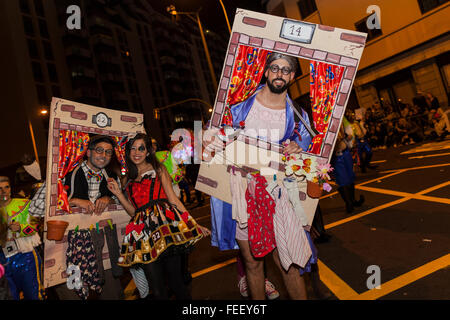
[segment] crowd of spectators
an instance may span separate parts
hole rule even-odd
[[[396,105],[384,102],[375,104],[371,108],[367,108],[364,115],[362,123],[366,130],[366,137],[373,149],[383,149],[425,141],[442,141],[450,131],[450,126],[448,123],[448,117],[440,106],[437,98],[428,93],[426,94],[418,94],[413,100],[413,105],[399,101]]]

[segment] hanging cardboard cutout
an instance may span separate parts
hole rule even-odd
[[[245,53],[252,64],[263,63],[256,58],[275,52],[309,60],[311,64],[311,83],[313,119],[309,119],[315,130],[313,141],[307,149],[301,153],[302,159],[311,158],[315,163],[323,165],[329,163],[340,126],[366,40],[366,34],[354,31],[289,19],[241,9],[237,9],[232,31],[211,119],[211,127],[218,128],[230,124],[230,108],[233,104],[246,99],[253,93],[261,77],[257,72],[263,72],[261,68],[247,68],[246,72],[239,73],[243,66],[241,53]],[[275,178],[279,183],[286,177],[281,144],[263,141],[241,133],[228,142],[223,152],[216,152],[213,158],[207,161],[203,158],[195,188],[228,203],[232,203],[229,174],[233,167],[241,170],[243,176],[250,172],[258,170],[269,181]],[[301,203],[308,217],[308,225],[312,224],[316,207],[319,199],[309,197],[307,190],[307,180],[298,181]],[[236,93],[237,87],[242,82],[248,87],[246,92]],[[297,115],[295,122],[300,121]],[[234,99],[237,94],[240,99]]]
[[[44,223],[44,287],[51,287],[67,281],[66,266],[67,235],[70,230],[79,229],[100,228],[110,228],[110,224],[115,226],[120,242],[130,217],[120,204],[110,204],[101,215],[87,214],[84,209],[77,207],[69,207],[66,193],[61,182],[64,175],[74,169],[83,159],[90,135],[103,135],[112,136],[118,143],[116,150],[116,155],[123,168],[124,162],[123,153],[128,134],[144,132],[143,115],[139,114],[101,108],[57,98],[53,98],[51,103],[47,163],[46,208]],[[62,241],[47,240],[47,222],[53,220],[69,222]],[[106,240],[102,253],[104,269],[110,269],[111,265]]]

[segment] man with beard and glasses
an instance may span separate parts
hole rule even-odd
[[[64,188],[66,189],[69,201],[69,205],[80,207],[86,210],[86,214],[90,214],[101,215],[109,205],[118,203],[117,198],[107,189],[107,178],[114,178],[119,182],[115,173],[106,169],[109,165],[114,157],[116,143],[111,137],[98,135],[91,138],[86,153],[86,159],[64,177],[63,182]],[[102,300],[117,300],[122,299],[123,295],[120,279],[123,270],[115,264],[118,263],[111,258],[112,269],[106,270],[100,273],[100,284],[104,283],[102,286],[102,292],[99,297]],[[44,183],[34,196],[29,209],[30,214],[35,217],[44,217],[45,213],[45,193],[46,187]],[[79,297],[74,290],[69,290],[66,283],[55,286],[55,290],[60,300],[79,300]]]
[[[267,59],[264,73],[266,80],[266,85],[259,86],[254,94],[246,100],[229,108],[232,116],[233,127],[238,128],[245,121],[244,135],[283,145],[283,153],[292,154],[307,150],[312,140],[311,136],[303,122],[295,123],[294,116],[293,103],[287,92],[288,85],[294,78],[297,65],[296,58],[273,52]],[[240,249],[246,270],[246,279],[252,299],[259,300],[269,297],[264,274],[264,258],[255,258],[249,244],[249,226],[243,228],[232,218],[234,214],[232,205],[211,196],[212,244],[221,250]],[[304,280],[301,274],[310,268],[310,264],[315,262],[316,257],[315,253],[311,255],[303,270],[292,263],[286,272],[281,266],[278,250],[276,247],[272,252],[274,260],[282,275],[284,283],[291,299],[306,299],[306,292]],[[220,129],[211,129],[204,133],[204,144],[206,153],[223,150],[224,146],[223,142],[215,137]],[[299,111],[306,124],[310,125],[309,119],[305,110],[301,109]],[[309,246],[313,246],[312,242],[309,237]],[[312,247],[310,252],[314,252]]]

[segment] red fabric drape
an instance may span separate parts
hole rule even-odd
[[[58,200],[57,209],[58,209],[71,213],[68,201],[68,195],[62,184],[62,179],[80,163],[87,149],[89,141],[89,135],[86,133],[68,130],[61,130],[59,138],[59,151],[58,174],[58,181],[57,185],[58,191]]]
[[[338,91],[344,68],[343,67],[315,61],[310,61],[310,96],[313,119],[315,127],[319,133],[313,140],[309,147],[308,152],[315,154],[319,154],[323,140],[327,131],[333,109]]]
[[[245,100],[252,94],[253,94],[260,82],[262,77],[267,57],[271,52],[267,50],[248,46],[240,45],[234,66],[230,83],[228,96],[226,105],[222,120],[222,124],[232,126],[232,119],[229,107]]]

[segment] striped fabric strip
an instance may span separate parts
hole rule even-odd
[[[275,238],[281,263],[286,272],[293,263],[303,268],[304,268],[312,254],[311,248],[308,241],[300,219],[295,213],[289,200],[286,188],[283,186],[277,186],[272,191],[272,195],[276,203],[276,209],[273,218]]]
[[[144,271],[142,268],[138,267],[133,267],[129,269],[139,293],[141,298],[145,298],[149,293],[149,284]]]

